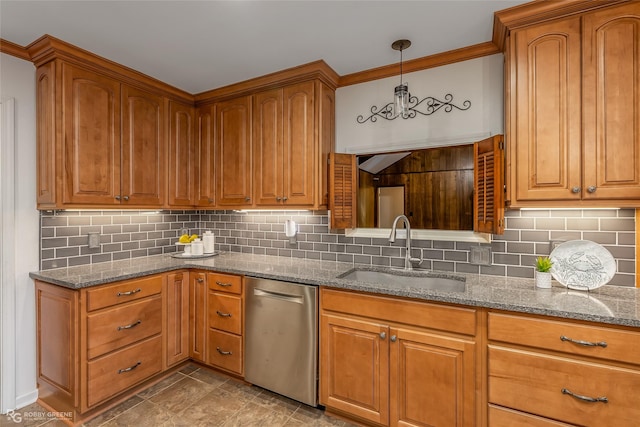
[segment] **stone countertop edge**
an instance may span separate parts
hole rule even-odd
[[[347,263],[230,252],[206,259],[176,259],[167,254],[94,264],[39,271],[30,273],[31,278],[72,289],[78,289],[183,269],[198,269],[321,286],[439,302],[541,315],[640,328],[640,289],[615,286],[605,286],[588,293],[569,290],[556,282],[551,289],[537,289],[533,279],[431,271],[435,275],[464,277],[467,285],[465,292],[444,292],[412,287],[395,287],[382,284],[366,283],[339,278],[340,275],[354,268],[385,271],[389,268]],[[416,275],[408,271],[406,275]]]

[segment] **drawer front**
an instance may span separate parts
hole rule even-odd
[[[87,403],[89,407],[93,406],[142,381],[161,371],[162,367],[162,345],[161,336],[157,336],[88,363],[88,399]]]
[[[160,293],[162,288],[162,276],[152,276],[139,279],[129,280],[98,288],[86,290],[87,300],[87,311],[91,311],[111,306],[136,300]]]
[[[474,336],[476,332],[476,309],[407,300],[399,298],[378,296],[321,288],[321,306],[323,310],[333,311],[351,314],[393,322],[403,323],[415,326],[435,329]]]
[[[571,427],[574,425],[559,422],[536,416],[492,405],[489,405],[489,409],[488,413],[489,417],[489,427],[563,427]]]
[[[548,350],[553,350],[573,354],[631,363],[640,364],[640,333],[609,327],[592,326],[575,323],[568,321],[558,321],[505,314],[489,313],[489,340],[500,341]]]
[[[240,297],[231,295],[214,292],[210,292],[208,296],[208,325],[209,327],[240,335],[242,334],[242,301]]]
[[[574,360],[513,349],[489,346],[489,401],[495,404],[569,423],[585,426],[636,426],[640,417],[640,405],[638,405],[638,395],[640,391],[640,371]],[[607,401],[586,401],[586,398],[598,399],[606,397]]]
[[[230,275],[215,273],[208,273],[207,278],[208,286],[211,291],[220,292],[224,292],[236,294],[242,294],[242,276]]]
[[[208,363],[227,370],[241,375],[243,372],[242,337],[224,332],[215,330],[209,330],[208,337]]]
[[[123,305],[119,305],[109,309],[89,314],[87,318],[88,358],[91,359],[161,332],[162,324],[162,299],[160,294],[150,298]]]

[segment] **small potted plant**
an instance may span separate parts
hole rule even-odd
[[[551,275],[550,271],[553,265],[552,260],[548,257],[543,257],[541,256],[537,258],[535,266],[536,271],[535,275],[536,283],[537,288],[551,288]]]

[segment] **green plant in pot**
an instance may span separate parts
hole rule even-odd
[[[535,267],[536,271],[535,279],[536,277],[536,286],[540,288],[551,288],[551,275],[550,271],[553,265],[552,260],[548,257],[543,257],[541,256],[536,259]]]

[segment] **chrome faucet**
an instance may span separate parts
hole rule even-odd
[[[413,269],[412,262],[421,262],[423,261],[422,257],[418,258],[412,258],[411,255],[412,244],[411,243],[411,229],[409,220],[406,216],[402,214],[397,216],[394,220],[392,225],[392,229],[388,240],[391,244],[395,242],[397,225],[398,221],[403,219],[406,227],[406,241],[405,264],[404,269],[409,270]]]

